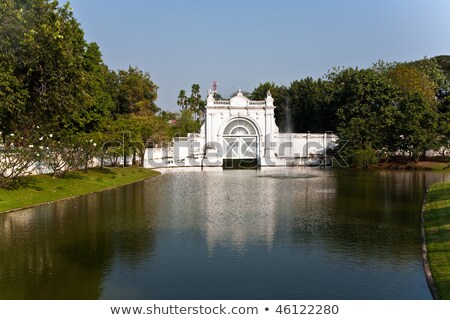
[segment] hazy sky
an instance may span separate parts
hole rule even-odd
[[[444,54],[450,55],[450,0],[271,0],[240,0],[222,1],[184,0],[71,0],[71,5],[88,41],[99,43],[106,64],[112,69],[126,69],[130,64],[150,73],[152,79],[159,87],[157,104],[163,109],[173,111],[179,110],[176,102],[179,91],[184,88],[189,94],[192,83],[200,83],[203,98],[214,79],[218,82],[218,90],[225,98],[239,88],[250,92],[260,83],[268,81],[286,85],[295,80],[307,77],[319,78],[334,66],[368,67],[380,59],[387,61],[407,61]]]

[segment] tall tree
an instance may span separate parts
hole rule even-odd
[[[401,99],[398,105],[398,110],[395,128],[395,132],[396,142],[392,151],[402,151],[413,158],[416,161],[425,156],[427,150],[432,150],[437,148],[436,143],[442,143],[439,139],[437,130],[438,126],[438,121],[439,115],[436,109],[430,107],[420,93],[411,93]]]
[[[315,80],[309,77],[304,79],[292,82],[289,88],[289,103],[288,107],[292,115],[293,132],[315,132],[334,131],[336,128],[335,114],[336,110],[329,111],[329,83],[321,79]]]
[[[183,110],[187,108],[188,106],[188,97],[186,95],[186,91],[184,90],[180,90],[177,101],[177,105]]]
[[[337,112],[337,116],[339,121],[338,132],[340,139],[349,141],[343,154],[352,165],[359,167],[366,167],[376,160],[376,152],[385,148],[385,146],[393,143],[391,139],[397,113],[396,102],[397,96],[397,90],[388,79],[381,74],[371,69],[363,70],[347,69],[342,71],[334,77],[335,86],[334,99],[340,106]]]
[[[23,15],[21,14],[16,2],[12,0],[5,0],[0,5],[0,132],[11,133],[19,128],[15,127],[17,123],[16,118],[24,115],[26,106],[29,96],[24,79],[23,73],[19,72],[17,65],[20,62],[16,61],[21,57],[22,48],[20,44],[22,40],[22,36],[26,31],[26,25]]]
[[[155,101],[157,97],[157,87],[150,78],[150,74],[141,70],[136,67],[130,67],[126,70],[119,70],[118,75],[117,97],[118,103],[116,114],[125,114],[148,115],[157,113],[160,109],[156,106]]]
[[[84,73],[83,66],[83,59],[85,47],[84,35],[68,4],[59,6],[57,1],[39,0],[22,1],[16,0],[6,0],[2,5],[2,20],[5,16],[7,21],[11,22],[10,27],[2,28],[1,45],[2,61],[8,64],[1,66],[4,79],[9,76],[10,82],[9,88],[15,87],[17,107],[16,113],[2,112],[3,122],[2,127],[14,126],[18,130],[25,130],[30,127],[30,123],[39,123],[48,130],[53,130],[61,128],[65,130],[73,130],[77,125],[77,118],[72,114],[83,107],[85,103],[82,87]]]
[[[85,132],[91,132],[97,130],[101,124],[109,118],[114,110],[116,105],[115,100],[115,93],[111,86],[110,81],[111,77],[114,76],[108,68],[103,62],[100,50],[96,43],[91,43],[86,45],[83,62],[83,67],[85,74],[83,78],[84,98],[85,103],[82,109],[77,112],[77,116],[79,125],[79,130]]]
[[[203,101],[200,92],[200,85],[198,84],[193,84],[191,90],[191,95],[188,100],[189,105],[190,109],[197,118],[197,119],[201,117],[205,111],[205,108],[206,104],[204,100]]]

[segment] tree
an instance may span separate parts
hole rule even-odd
[[[336,128],[335,116],[336,110],[329,111],[329,84],[321,79],[315,80],[309,77],[308,78],[292,82],[288,90],[289,94],[288,107],[291,113],[293,132],[315,132],[334,131]]]
[[[437,147],[436,143],[439,142],[437,131],[439,114],[435,109],[430,107],[420,93],[412,93],[400,100],[398,107],[399,111],[397,115],[395,130],[397,139],[397,143],[394,144],[395,148],[393,151],[401,151],[405,152],[415,160],[413,161],[418,161],[421,156],[425,157],[426,151],[434,149]]]
[[[254,89],[250,95],[250,99],[255,100],[263,100],[267,97],[267,93],[269,89],[274,100],[274,104],[276,107],[274,115],[277,126],[280,128],[281,132],[286,132],[286,103],[288,99],[288,89],[284,86],[279,86],[272,82],[264,82],[266,83],[261,83]]]
[[[11,133],[18,129],[16,119],[23,116],[25,112],[26,104],[29,98],[28,92],[25,87],[22,81],[15,75],[11,66],[8,66],[0,57],[0,129],[2,132]]]
[[[118,75],[117,97],[118,105],[115,111],[115,115],[124,114],[131,114],[143,116],[152,114],[156,114],[159,110],[155,103],[157,96],[157,91],[158,87],[151,81],[149,73],[141,71],[136,67],[132,67],[130,66],[128,70],[119,70]]]
[[[83,60],[83,67],[85,74],[83,78],[84,96],[85,105],[79,110],[75,116],[79,119],[79,131],[86,132],[91,132],[96,131],[100,127],[101,123],[109,119],[116,106],[114,92],[111,86],[111,79],[114,75],[103,62],[100,50],[96,43],[88,43],[86,47]]]
[[[206,102],[202,98],[200,92],[200,88],[199,84],[193,84],[191,88],[191,95],[187,98],[185,90],[180,90],[177,101],[177,105],[181,107],[181,116],[178,122],[177,129],[178,133],[184,133],[188,128],[199,129],[200,127],[200,120],[204,114],[206,108]],[[194,126],[191,122],[193,118],[198,124]],[[195,132],[199,130],[189,131],[187,132]],[[186,119],[190,116],[192,119]]]
[[[101,133],[87,133],[81,132],[76,135],[73,140],[74,144],[73,144],[77,151],[75,155],[75,161],[74,165],[75,169],[83,169],[84,172],[87,172],[90,163],[96,156],[100,156],[102,151],[101,137]]]
[[[134,117],[130,118],[130,127],[134,133],[133,135],[136,139],[133,146],[137,151],[139,156],[141,166],[144,166],[144,160],[145,152],[147,145],[151,142],[156,143],[160,143],[164,141],[168,141],[171,137],[169,134],[169,126],[167,122],[165,122],[163,118],[159,118],[154,116],[149,116],[145,117]]]
[[[396,66],[398,64],[395,62],[387,62],[380,59],[375,63],[373,64],[371,69],[372,69],[377,72],[382,74],[386,74]]]
[[[337,114],[339,124],[337,129],[340,140],[348,141],[346,147],[342,154],[347,161],[355,166],[362,167],[366,167],[375,161],[374,155],[394,142],[392,140],[397,112],[396,101],[398,94],[396,89],[388,79],[381,74],[371,69],[363,70],[348,69],[342,71],[333,79],[335,88],[333,99],[340,104]]]
[[[79,152],[73,136],[66,136],[62,139],[56,137],[51,133],[42,137],[42,147],[41,151],[43,164],[49,169],[50,169],[54,178],[65,175],[68,171],[76,169],[78,164],[77,157],[79,156]]]
[[[4,0],[0,5],[0,131],[7,134],[12,133],[17,129],[17,118],[24,115],[27,102],[29,98],[28,92],[24,80],[24,75],[17,71],[17,66],[22,55],[22,47],[20,44],[22,41],[22,36],[26,31],[26,23],[23,16],[20,12],[15,0]]]
[[[433,58],[440,67],[447,79],[448,81],[450,78],[450,56],[446,55],[440,55],[442,56],[437,56]]]
[[[175,136],[187,136],[188,133],[192,133],[199,132],[201,127],[201,126],[200,122],[194,119],[193,111],[189,109],[185,109],[187,110],[182,110],[181,109],[179,118],[177,119],[177,123],[174,129],[173,130]]]
[[[404,96],[416,93],[422,96],[422,97],[426,102],[430,106],[435,104],[435,98],[438,87],[436,83],[429,79],[426,75],[415,68],[415,67],[404,64],[399,64],[389,72],[388,71],[388,76],[398,89],[402,92]]]
[[[180,92],[178,96],[177,105],[183,110],[187,108],[189,104],[188,103],[188,99],[186,95],[186,91],[184,90],[180,90]]]
[[[444,72],[448,66],[445,62],[446,61],[445,56],[439,56],[441,57],[429,58],[426,57],[420,60],[411,62],[406,64],[413,67],[423,74],[427,76],[430,81],[434,82],[437,87],[437,89],[441,89],[448,90],[450,85],[449,75]]]
[[[28,136],[22,136],[12,133],[5,135],[0,132],[0,158],[0,188],[4,188],[13,187],[17,182],[19,178],[31,174],[35,164],[41,159],[42,155],[40,149],[36,143],[38,141],[34,135]]]
[[[189,107],[192,112],[197,118],[198,120],[204,113],[206,104],[204,100],[202,100],[200,92],[200,88],[199,84],[193,84],[191,90],[191,95],[188,100]]]
[[[2,113],[2,127],[8,130],[16,129],[20,131],[34,123],[39,123],[50,131],[57,127],[66,130],[73,130],[79,118],[73,117],[73,113],[84,106],[84,97],[82,87],[84,72],[82,65],[85,46],[84,35],[68,4],[59,7],[57,1],[42,0],[22,1],[6,0],[2,5],[1,19],[5,18],[9,26],[2,30],[1,52],[2,56],[1,76],[2,80],[9,79],[9,84],[4,88],[11,88],[16,94],[12,99],[18,103],[15,112],[11,112],[11,107]]]

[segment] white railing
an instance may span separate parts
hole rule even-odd
[[[265,106],[266,104],[266,102],[264,101],[250,101],[249,104],[249,106]]]
[[[230,105],[230,101],[220,100],[214,102],[214,106],[228,106]]]
[[[250,107],[255,106],[259,107],[267,105],[265,101],[249,101],[245,107]],[[219,101],[215,101],[213,106],[215,107],[226,106],[231,106],[231,105],[230,101],[222,100],[217,100]],[[242,107],[240,106],[239,106],[237,107]]]

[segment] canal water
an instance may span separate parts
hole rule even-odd
[[[420,212],[426,186],[431,183],[450,179],[446,173],[300,169],[261,171],[167,172],[153,179],[116,189],[12,213],[0,214],[0,299],[430,299],[421,261]]]

